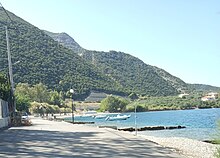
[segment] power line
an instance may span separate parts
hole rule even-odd
[[[13,22],[11,18],[7,12],[6,10],[1,3],[0,1],[0,4],[3,10],[11,22],[12,24]]]
[[[0,1],[0,6],[3,10],[10,21],[13,26],[14,26],[14,31],[15,29],[17,33],[17,30],[20,35],[20,31],[19,30],[14,23],[14,22],[8,13],[8,12],[3,6]],[[11,29],[12,29],[12,28],[11,27]]]
[[[8,29],[12,29],[15,30],[16,33],[18,37],[19,37],[19,36],[21,33],[19,29],[15,24],[15,21],[13,21],[8,12],[3,6],[1,2],[0,3],[0,7],[2,8],[9,20],[10,21],[8,25],[7,22],[8,24],[8,20],[7,20],[5,25],[6,25]],[[18,40],[18,49],[20,45],[20,40]],[[9,27],[9,26],[11,23],[13,27]],[[0,27],[0,29],[3,29],[3,27]],[[1,21],[0,23],[2,23]],[[5,27],[4,28],[5,30]]]

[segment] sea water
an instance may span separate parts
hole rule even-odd
[[[184,110],[178,110],[164,111],[144,112],[136,113],[137,128],[148,126],[186,126],[186,128],[181,129],[165,130],[143,131],[138,131],[138,134],[153,136],[162,137],[183,137],[195,139],[200,140],[207,140],[214,139],[217,134],[217,121],[220,120],[220,108],[213,108],[211,109],[206,109]],[[124,113],[132,116],[126,120],[111,121],[107,121],[104,119],[96,119],[92,117],[75,117],[75,121],[94,121],[96,126],[117,126],[118,128],[123,127],[135,127],[135,113]]]

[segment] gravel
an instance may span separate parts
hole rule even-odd
[[[186,156],[188,158],[213,158],[218,147],[219,149],[220,147],[220,145],[216,145],[196,140],[186,138],[176,137],[172,137],[166,138],[150,136],[141,135],[141,137],[143,137],[149,140],[161,145],[162,146],[172,148],[176,150],[181,154]]]

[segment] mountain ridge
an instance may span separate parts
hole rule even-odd
[[[193,91],[197,91],[210,92],[220,92],[220,87],[210,85],[204,84],[192,84],[188,83],[188,85]]]
[[[48,30],[43,30],[45,33],[56,41],[68,48],[74,51],[75,52],[77,52],[82,53],[86,51],[86,50],[79,45],[73,38],[66,33],[65,32],[59,33],[55,33],[47,31]]]
[[[137,58],[132,56],[132,55],[121,52],[111,51],[107,52],[101,51],[94,51],[83,49],[86,50],[82,52],[78,52],[78,54],[88,61],[89,61],[97,67],[104,73],[116,80],[122,84],[126,83],[126,81],[119,81],[121,76],[120,77],[120,72],[117,72],[117,75],[115,75],[115,70],[117,70],[115,66],[112,66],[117,63],[118,67],[121,67],[121,72],[123,72],[128,66],[131,70],[132,69],[129,65],[125,63],[129,61],[127,61],[122,64],[127,65],[125,66],[120,65],[116,58],[112,60],[111,56],[117,56],[121,60],[125,58],[130,58],[129,62],[131,60],[135,61],[136,67],[136,72],[138,69],[138,65],[142,66],[145,65],[139,70],[141,71],[145,69],[149,69],[155,78],[162,77],[160,80],[169,87],[171,88],[174,93],[172,94],[176,94],[178,93],[187,91],[187,86],[185,82],[178,78],[168,73],[164,70],[147,64]],[[58,41],[62,43],[62,45],[63,45],[76,52],[78,51],[73,48],[74,47],[69,47],[69,45],[65,43],[65,41],[61,39],[57,39],[53,39]],[[131,86],[127,84],[130,91],[132,91],[135,87]],[[145,75],[145,77],[140,82],[144,83],[144,79],[148,80]],[[140,76],[140,73],[138,76],[136,73],[134,80]],[[109,65],[109,61],[110,63],[111,61],[115,62],[113,63]],[[62,37],[61,33],[60,35],[56,37]],[[169,83],[164,83],[164,81],[162,80],[164,80]],[[105,57],[105,55],[109,55],[109,57]],[[70,35],[68,37],[73,39]],[[108,71],[110,71],[113,73],[108,73]],[[107,60],[103,61],[103,59],[104,58]],[[127,80],[130,80],[128,76]],[[155,84],[155,87],[157,87],[157,84]],[[153,89],[152,85],[150,89]],[[126,76],[125,72],[123,75]],[[138,85],[133,83],[133,84],[137,86]],[[135,75],[135,70],[133,72]],[[138,91],[137,89],[134,91]],[[144,89],[142,89],[143,93]],[[148,94],[149,96],[150,90]],[[148,73],[150,74],[149,70]],[[147,83],[143,84],[146,85],[146,84]],[[144,88],[147,89],[147,87]],[[139,87],[140,89],[140,84]]]
[[[162,69],[155,66],[152,66],[155,70],[156,73],[162,77],[168,82],[180,93],[184,93],[196,90],[207,91],[207,87],[209,87],[208,89],[210,90],[217,91],[220,87],[214,86],[203,84],[195,84],[185,83],[184,81],[177,77],[172,75],[168,72]],[[70,48],[71,49],[76,52],[78,52],[72,46],[72,48],[65,44],[67,43],[61,39],[59,39],[59,42],[66,47]],[[78,54],[82,56],[83,54],[84,53],[89,51],[93,52],[93,51],[84,49],[80,46],[83,50],[82,52],[78,53]],[[94,61],[92,61],[91,56],[89,60],[92,62],[96,62]],[[68,37],[74,39],[66,33],[64,33],[68,35]],[[104,52],[102,51],[94,51],[96,52]],[[59,37],[62,36],[61,33]],[[78,44],[77,41],[76,43]],[[57,34],[59,34],[58,32]],[[54,40],[56,40],[55,38]],[[202,87],[204,88],[201,88]],[[211,87],[213,88],[210,88]]]

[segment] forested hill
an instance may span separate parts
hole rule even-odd
[[[184,82],[180,80],[176,80],[175,82],[170,82],[174,76],[167,74],[163,75],[153,67],[130,55],[120,52],[113,51],[107,52],[101,52],[85,50],[72,39],[69,40],[71,37],[64,33],[59,35],[51,33],[46,33],[15,15],[9,12],[9,14],[13,22],[10,21],[0,7],[0,38],[2,39],[0,42],[0,56],[1,60],[0,65],[0,70],[7,68],[7,55],[4,25],[8,25],[9,38],[12,57],[12,63],[19,63],[13,66],[14,81],[17,83],[19,82],[28,83],[32,85],[41,82],[51,89],[67,92],[71,88],[73,87],[79,98],[83,98],[89,94],[91,90],[109,93],[127,95],[132,92],[152,96],[159,96],[176,95],[180,89],[178,87],[184,86]],[[67,42],[63,42],[62,46],[59,42],[60,37],[65,37],[61,40],[68,42],[68,48],[64,46]],[[171,76],[168,81],[166,77],[170,75]],[[181,86],[177,86],[181,82]],[[70,47],[72,43],[74,46]]]
[[[0,70],[7,70],[7,56],[5,34],[5,25],[8,25],[9,38],[12,57],[12,62],[15,63],[18,61],[21,61],[13,66],[14,79],[15,83],[21,82],[28,83],[32,85],[41,82],[49,88],[67,92],[71,88],[73,87],[77,93],[84,95],[88,95],[91,90],[98,90],[111,93],[118,93],[125,92],[122,88],[120,84],[118,84],[112,79],[108,77],[101,72],[92,64],[86,61],[82,58],[76,53],[69,49],[61,45],[46,34],[41,30],[25,21],[10,12],[9,14],[13,22],[13,23],[8,19],[6,15],[0,7],[0,60]]]
[[[122,52],[118,52],[114,51],[106,52],[86,51],[88,52],[83,53],[82,57],[85,59],[89,60],[98,68],[104,73],[122,85],[122,86],[127,89],[125,90],[138,92],[140,94],[152,96],[159,96],[174,95],[178,93],[177,89],[172,83],[168,81],[164,78],[158,73],[156,72],[154,67],[144,63],[144,62],[139,59],[128,54],[126,54]],[[176,81],[175,85],[179,84]]]
[[[177,92],[183,92],[181,93],[187,92],[189,91],[189,87],[188,86],[184,81],[179,78],[174,76],[162,69],[155,66],[153,68],[158,75],[160,76],[170,84],[177,90],[179,91]]]
[[[130,55],[122,52],[118,52],[114,51],[106,52],[90,51],[82,48],[85,51],[77,53],[80,55],[85,59],[90,62],[98,68],[103,72],[123,86],[127,91],[134,91],[142,94],[149,95],[163,96],[164,95],[174,95],[179,92],[183,92],[187,91],[187,84],[180,79],[170,74],[162,69],[146,64],[141,60]],[[74,51],[77,52],[77,50],[72,47],[64,41],[71,41],[74,39],[69,36],[67,36],[71,39],[66,40],[62,40],[67,37],[66,34],[60,33],[62,34],[56,34],[56,37],[60,37],[55,39],[52,35],[51,37]]]
[[[188,84],[189,88],[193,90],[194,91],[211,92],[209,91],[214,92],[220,92],[220,87],[217,87],[209,85],[201,84]]]

